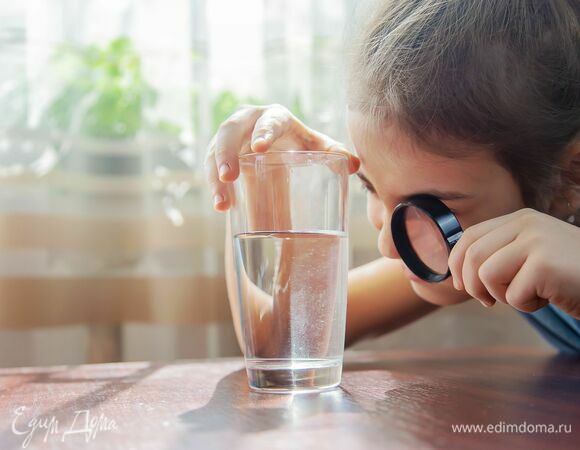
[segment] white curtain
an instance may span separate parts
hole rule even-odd
[[[224,216],[213,212],[203,179],[202,164],[206,144],[220,122],[241,103],[283,103],[313,127],[345,142],[342,52],[342,34],[355,2],[351,0],[250,0],[242,2],[227,0],[33,0],[0,7],[0,237],[0,365],[69,363],[103,359],[146,359],[230,355],[238,352],[230,321],[223,277]],[[364,202],[357,186],[353,185],[352,260],[358,264],[376,256],[374,237],[364,219]]]

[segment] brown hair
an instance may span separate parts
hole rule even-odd
[[[567,180],[568,186],[578,185],[578,174],[564,174],[559,165],[567,147],[578,138],[580,129],[580,0],[385,0],[376,2],[376,7],[358,29],[351,53],[349,85],[349,107],[360,110],[379,121],[393,120],[412,136],[431,146],[436,151],[446,151],[449,155],[461,156],[449,144],[461,142],[478,144],[492,151],[499,162],[511,172],[519,184],[527,205],[546,211],[556,190]]]

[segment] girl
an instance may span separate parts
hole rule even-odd
[[[367,190],[367,218],[380,231],[378,246],[383,258],[352,270],[349,275],[347,326],[347,344],[367,335],[396,329],[442,306],[477,298],[486,308],[501,301],[520,311],[560,351],[580,354],[580,118],[580,3],[576,0],[379,0],[352,40],[348,97],[348,129],[358,157],[349,153],[351,173],[356,173]],[[265,152],[272,147],[347,151],[343,145],[305,126],[281,105],[242,107],[223,124],[210,144],[205,168],[217,211],[229,209],[230,185],[239,175],[238,155],[250,152]],[[438,285],[421,281],[400,263],[390,232],[390,217],[397,204],[418,193],[432,194],[442,200],[455,214],[466,231],[452,251],[448,262],[452,276]],[[227,239],[227,280],[234,319],[240,340],[229,235]]]

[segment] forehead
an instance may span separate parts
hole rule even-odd
[[[379,127],[371,125],[360,112],[349,112],[348,119],[350,135],[361,161],[361,171],[373,184],[377,190],[385,190],[390,194],[402,196],[431,189],[462,191],[467,192],[506,174],[506,170],[496,162],[490,152],[483,148],[471,148],[470,151],[458,152],[462,157],[452,157],[439,154],[426,146],[417,142],[395,125],[387,124]]]

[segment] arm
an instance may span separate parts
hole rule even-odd
[[[437,307],[419,298],[413,291],[408,280],[405,276],[398,261],[383,258],[349,271],[348,286],[348,297],[346,339],[346,344],[349,345],[368,335],[385,333],[403,326],[437,309]],[[244,351],[244,342],[241,330],[240,316],[230,228],[228,223],[225,244],[225,257],[226,279],[229,302],[236,334],[240,348]],[[264,294],[260,289],[255,289],[256,295]]]
[[[239,153],[263,152],[276,145],[278,149],[332,150],[342,152],[349,157],[349,173],[355,173],[361,162],[346,150],[343,145],[307,127],[280,105],[263,107],[248,106],[239,110],[222,124],[210,144],[205,163],[206,173],[210,190],[214,198],[214,208],[219,211],[227,211],[231,205],[229,184],[236,180],[239,174]],[[398,262],[382,259],[350,271],[349,277],[346,342],[350,344],[368,334],[388,332],[406,324],[437,308],[420,299],[413,291]],[[231,234],[228,226],[226,237],[226,279],[234,324],[239,345],[244,349],[238,300]],[[262,325],[255,328],[260,330],[260,334],[255,336],[260,342],[273,342],[267,331],[273,331],[265,319],[268,307],[272,302],[271,297],[259,289],[254,289],[245,279],[243,286],[253,290],[252,312]],[[292,248],[285,248],[285,252],[292,252]]]
[[[439,307],[422,299],[412,290],[410,282],[403,272],[399,261],[385,258],[381,258],[351,270],[348,279],[348,301],[346,333],[346,346],[350,345],[364,337],[382,334],[392,331],[412,322],[435,310]]]
[[[240,311],[236,282],[236,278],[233,254],[233,241],[231,235],[231,227],[228,219],[226,225],[225,248],[225,272],[228,297],[235,331],[239,346],[243,353],[245,353],[245,346],[241,330]]]

